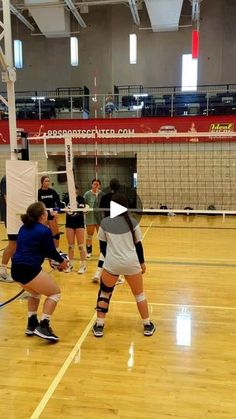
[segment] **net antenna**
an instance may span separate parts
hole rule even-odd
[[[75,185],[73,169],[73,155],[72,142],[72,138],[65,138],[65,150],[66,164],[67,182],[69,198],[70,207],[72,210],[77,208],[76,192]]]
[[[0,21],[0,43],[4,40],[4,52],[0,44],[0,63],[2,71],[2,81],[6,83],[7,89],[7,100],[0,94],[0,99],[8,109],[9,121],[10,146],[11,160],[17,160],[17,142],[16,121],[15,98],[15,91],[16,71],[13,65],[12,46],[11,26],[10,9],[10,0],[2,0],[3,20],[4,22]]]

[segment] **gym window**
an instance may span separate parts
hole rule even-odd
[[[129,37],[129,60],[130,64],[136,64],[137,62],[137,35],[135,34],[130,34]]]
[[[71,66],[78,66],[79,64],[78,47],[78,38],[76,37],[71,37],[70,40],[70,54]]]
[[[15,68],[19,69],[23,68],[23,58],[22,45],[22,41],[18,40],[14,40],[14,64]]]
[[[183,54],[182,57],[182,91],[196,91],[197,89],[197,83],[198,63],[198,59],[194,59],[192,58],[192,54]]]

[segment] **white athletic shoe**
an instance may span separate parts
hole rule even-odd
[[[96,272],[92,278],[92,282],[94,283],[98,283],[100,280],[101,276],[101,272],[96,271]]]
[[[11,276],[4,272],[1,272],[0,275],[0,281],[8,283],[11,283],[15,281],[11,278]]]
[[[79,270],[78,269],[78,274],[84,274],[86,271],[86,265],[82,264],[81,263]]]
[[[69,273],[73,270],[73,266],[71,265],[70,265],[64,270],[62,271],[65,273]]]

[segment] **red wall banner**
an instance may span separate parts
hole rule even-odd
[[[170,132],[189,132],[190,136],[186,138],[158,138],[154,139],[142,138],[138,142],[156,141],[165,142],[194,142],[219,141],[219,138],[207,137],[191,138],[191,133],[202,132],[234,132],[236,125],[236,116],[231,115],[227,116],[178,117],[138,118],[106,119],[93,119],[83,120],[72,119],[60,120],[56,119],[52,120],[17,120],[17,128],[23,129],[31,136],[40,136],[44,134],[52,136],[66,136],[66,134],[74,134],[74,142],[90,142],[91,140],[79,138],[85,134],[92,134],[96,132],[100,137],[99,142],[114,142],[115,138],[101,140],[102,134],[122,134]],[[9,134],[8,121],[0,121],[0,145],[9,144]],[[236,137],[224,138],[225,141],[236,141]],[[60,143],[60,139],[51,139],[49,143]],[[126,138],[120,138],[115,140],[121,142],[127,142]],[[133,143],[137,139],[132,139]]]

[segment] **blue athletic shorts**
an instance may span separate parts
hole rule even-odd
[[[39,274],[42,269],[40,265],[40,267],[34,267],[29,265],[21,264],[16,264],[12,263],[11,270],[11,275],[14,280],[15,281],[20,283],[24,285],[28,283],[32,280]]]

